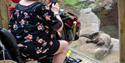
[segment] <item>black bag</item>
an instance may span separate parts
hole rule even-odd
[[[78,59],[70,57],[66,57],[64,63],[79,63],[83,61],[80,59]]]
[[[62,34],[62,39],[69,41],[74,41],[79,39],[79,33],[81,24],[78,20],[77,16],[69,12],[65,13],[63,13],[60,15],[64,24],[64,28]]]

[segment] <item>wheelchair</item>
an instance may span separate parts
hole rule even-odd
[[[25,59],[19,50],[19,46],[18,48],[16,40],[15,38],[12,34],[8,32],[9,31],[3,28],[0,28],[0,60],[4,60],[8,59],[13,60],[19,63],[25,63]],[[60,12],[60,17],[61,15],[62,20],[64,23],[64,27],[62,35],[63,36],[62,39],[69,41],[73,41],[78,39],[79,37],[80,23],[78,20],[77,16],[76,16],[73,14],[69,12],[65,13],[66,12]],[[37,61],[40,63],[52,63],[52,61],[53,55],[48,55],[50,56],[45,56],[47,57],[39,60]],[[67,57],[65,61],[63,62],[66,63],[78,63],[81,61],[74,61],[77,60],[70,57]],[[70,60],[71,59],[73,60]]]
[[[15,37],[10,33],[8,32],[9,31],[3,28],[0,28],[0,61],[4,61],[2,60],[7,61],[9,62],[6,63],[10,62],[13,63],[19,62],[17,63],[25,63],[25,60],[22,56],[19,51],[19,49],[17,45]],[[37,61],[39,63],[52,63],[52,61],[53,55],[48,55],[50,56],[45,56],[47,57]],[[78,63],[82,61],[79,59],[75,59],[70,57],[66,57],[65,61],[63,62],[66,63]],[[9,61],[7,60],[11,60],[13,61]]]
[[[3,28],[0,28],[0,60],[13,60],[17,62],[21,63],[21,60],[18,46],[17,45],[15,37],[9,32],[7,32],[9,31]]]

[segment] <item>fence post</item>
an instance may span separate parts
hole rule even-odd
[[[121,40],[120,44],[121,48],[120,49],[121,53],[119,54],[121,54],[120,57],[121,55],[120,61],[121,59],[121,63],[125,63],[125,6],[124,8],[125,4],[125,0],[118,0],[119,2],[118,1],[119,5],[118,3],[119,11],[119,15],[120,29],[120,42]]]
[[[0,0],[0,27],[8,28],[8,20],[9,20],[8,16],[8,12],[9,0]]]

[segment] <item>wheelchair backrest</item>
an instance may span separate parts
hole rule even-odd
[[[15,46],[17,46],[15,37],[9,32],[7,32],[9,31],[4,28],[0,28],[0,39],[4,45],[8,47],[9,48],[15,48]]]

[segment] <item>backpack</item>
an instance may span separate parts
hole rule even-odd
[[[62,39],[69,41],[74,41],[79,39],[80,28],[81,24],[78,20],[78,17],[75,15],[69,12],[64,12],[61,14],[60,15],[64,24],[64,26],[62,34]]]

